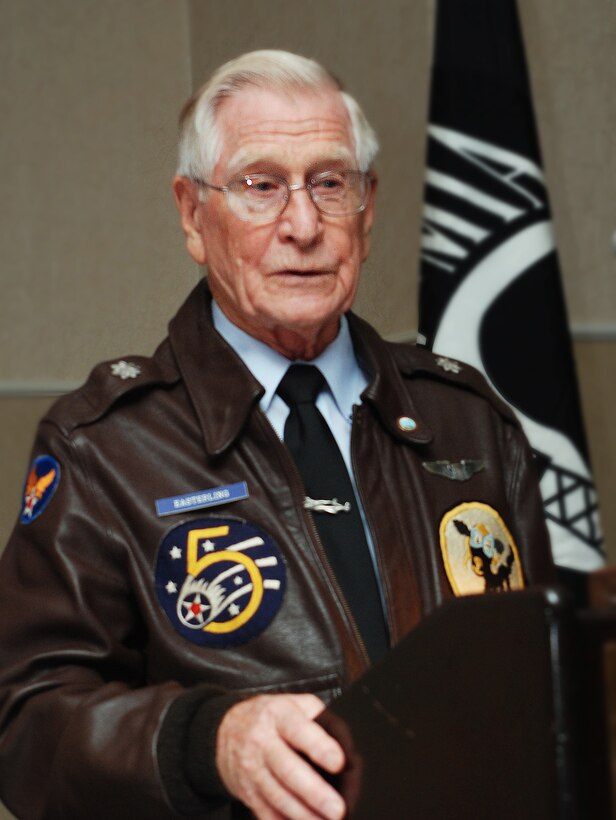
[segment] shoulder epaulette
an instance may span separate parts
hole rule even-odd
[[[501,415],[517,423],[517,419],[511,407],[491,388],[483,374],[473,366],[461,361],[431,351],[424,347],[411,344],[388,343],[393,351],[398,366],[404,375],[411,378],[423,377],[432,378],[455,386],[462,390],[466,390],[481,396],[490,402]]]
[[[124,357],[103,362],[94,367],[83,386],[59,399],[46,414],[45,419],[51,421],[67,433],[77,427],[93,423],[104,415],[123,397],[133,392],[164,384],[172,384],[178,381],[180,376],[170,355],[166,355],[162,344],[154,357],[136,355]]]

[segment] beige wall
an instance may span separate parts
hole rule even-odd
[[[16,513],[35,423],[50,400],[45,394],[82,381],[95,361],[122,353],[150,352],[164,332],[165,324],[198,275],[184,252],[168,185],[174,166],[175,123],[178,107],[194,85],[223,60],[252,47],[284,47],[317,57],[339,74],[364,104],[382,139],[380,203],[372,256],[366,268],[357,308],[390,337],[412,337],[416,327],[417,256],[425,125],[434,0],[390,0],[386,3],[333,0],[231,0],[104,0],[0,0],[0,53],[1,83],[0,176],[3,210],[0,228],[0,419],[3,469],[0,473],[0,541],[4,541]],[[575,344],[580,384],[611,558],[616,561],[616,519],[611,498],[616,485],[609,469],[616,459],[612,409],[616,404],[616,281],[613,254],[616,100],[611,88],[616,72],[616,17],[612,0],[582,4],[574,0],[519,0],[538,120],[572,325],[585,335]]]
[[[2,126],[0,130],[0,180],[3,208],[0,224],[0,350],[0,388],[82,381],[95,361],[123,352],[149,351],[164,331],[167,318],[197,276],[182,250],[169,183],[174,166],[177,105],[190,91],[186,5],[166,0],[105,0],[55,0],[51,4],[41,0],[5,1],[1,5],[0,52],[2,63]]]
[[[599,496],[599,501],[608,554],[611,563],[616,562],[616,508],[613,497],[616,488],[614,472],[614,464],[616,460],[616,426],[614,422],[614,403],[616,399],[616,342],[596,341],[577,341],[574,347],[580,389],[594,476]]]

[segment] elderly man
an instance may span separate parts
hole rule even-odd
[[[0,573],[2,794],[19,818],[240,816],[242,803],[262,818],[340,818],[346,813],[342,798],[311,764],[333,774],[346,765],[342,747],[313,720],[327,702],[448,596],[511,589],[550,578],[551,565],[530,452],[514,418],[472,369],[409,346],[388,344],[350,312],[368,250],[374,211],[376,138],[357,105],[318,64],[286,52],[255,52],[225,64],[183,110],[179,173],[172,183],[190,256],[209,271],[170,324],[169,336],[151,358],[131,357],[99,365],[83,388],[57,402],[40,425],[19,518]]]

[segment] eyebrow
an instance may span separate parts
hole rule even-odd
[[[249,149],[240,148],[230,160],[227,167],[227,175],[231,177],[252,166],[281,169],[284,165],[279,156],[265,152],[265,153]],[[316,157],[307,167],[307,172],[319,168],[327,170],[330,165],[342,162],[352,165],[357,163],[351,150],[345,146],[339,146],[321,158]]]

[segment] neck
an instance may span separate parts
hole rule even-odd
[[[270,326],[253,324],[235,313],[230,314],[217,299],[217,304],[228,320],[241,330],[274,350],[286,358],[293,361],[299,359],[310,361],[320,355],[331,342],[337,337],[340,326],[340,317],[335,317],[324,324],[317,326],[290,328],[286,326],[274,324]]]
[[[258,336],[259,339],[290,360],[300,359],[310,361],[319,356],[336,337],[339,329],[339,319],[334,324],[316,333],[304,333],[282,327],[275,327],[269,332],[268,337]]]

